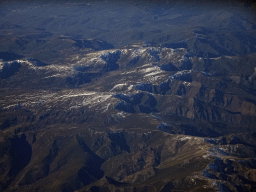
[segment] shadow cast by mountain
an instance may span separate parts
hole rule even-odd
[[[0,52],[0,59],[2,59],[4,61],[11,61],[21,59],[24,57],[21,55],[9,52]]]

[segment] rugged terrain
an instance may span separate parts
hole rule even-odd
[[[253,7],[238,7],[234,5],[215,4],[211,8],[165,3],[160,4],[136,2],[127,4],[102,2],[45,4],[39,3],[20,4],[2,3],[0,27],[0,59],[0,149],[0,191],[7,191],[153,191],[255,191],[256,185],[256,40],[255,34],[256,24],[252,13]],[[97,18],[96,11],[106,15],[102,20]],[[117,15],[123,14],[125,16],[129,13],[130,18],[122,17],[119,22]],[[84,18],[78,15],[85,11]],[[26,21],[22,20],[28,16],[32,17]]]

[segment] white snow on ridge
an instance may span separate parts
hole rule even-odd
[[[2,70],[4,63],[4,62],[0,60],[0,70]]]
[[[149,48],[141,48],[139,49],[135,49],[134,52],[136,55],[141,55],[146,52],[147,52],[147,49]]]
[[[85,98],[82,103],[84,104],[82,105],[89,105],[91,107],[95,105],[96,104],[101,103],[105,101],[111,97],[113,96],[111,95],[99,95],[89,98]]]
[[[125,84],[118,84],[113,87],[109,92],[115,91],[116,90],[117,91],[123,89],[126,85],[127,87],[127,83],[123,83]]]
[[[128,91],[132,90],[133,89],[133,85],[131,85],[128,87]]]
[[[18,106],[23,107],[34,108],[34,107],[39,105],[46,104],[50,106],[52,106],[60,102],[68,102],[68,106],[65,106],[69,108],[72,106],[76,108],[77,107],[85,106],[85,105],[89,106],[93,106],[96,104],[100,104],[108,99],[112,97],[112,94],[100,93],[87,91],[85,92],[77,92],[70,91],[72,92],[61,92],[51,93],[43,92],[31,94],[23,94],[18,97],[18,99],[13,100],[11,96],[12,103],[4,107],[3,108],[3,109],[7,109],[14,108]],[[76,106],[74,106],[74,103],[76,103]]]
[[[153,66],[150,64],[146,64],[151,66],[144,69],[142,69],[138,72],[144,73],[148,73],[154,71],[161,71],[159,67],[157,66]],[[144,64],[143,67],[145,66]]]
[[[83,96],[94,95],[97,93],[95,92],[87,92],[78,94],[69,95],[71,94],[61,96],[58,98],[67,98],[74,97]]]
[[[58,71],[60,72],[61,71],[71,71],[71,70],[70,66],[64,66],[56,65],[52,64],[54,65],[49,65],[44,68],[53,70]]]
[[[45,77],[44,79],[55,77],[62,77],[64,75],[60,74],[56,74],[54,75]]]
[[[157,72],[153,72],[145,75],[144,77],[153,76],[157,75],[162,73],[162,71],[155,71]]]

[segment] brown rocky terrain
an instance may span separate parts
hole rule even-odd
[[[45,4],[41,2],[15,4],[2,3],[0,27],[1,34],[0,39],[0,127],[0,191],[89,191],[93,192],[98,191],[162,191],[219,191],[223,192],[254,191],[256,186],[256,51],[255,22],[249,8],[235,6],[218,8],[192,7],[186,5],[160,4],[136,2],[125,4],[117,4],[113,7],[113,2],[86,2]],[[120,13],[120,9],[125,16],[129,12],[131,17],[111,23]],[[112,28],[107,28],[109,24],[116,26],[117,39],[113,35]],[[105,11],[105,17],[99,20],[96,13]],[[151,30],[147,23],[155,24],[159,31]],[[33,17],[25,22],[19,19],[29,15]],[[87,18],[78,16],[82,11]],[[129,27],[135,31],[127,32]],[[120,26],[122,22],[129,26]],[[77,13],[71,18],[71,13]],[[88,30],[82,29],[86,26]]]

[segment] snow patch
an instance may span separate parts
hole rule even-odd
[[[113,87],[109,92],[116,91],[118,91],[122,89],[127,86],[127,83],[123,83],[125,84],[118,84]]]
[[[191,140],[193,138],[191,137],[185,136],[187,137],[183,137],[179,139],[182,141],[187,140]]]
[[[150,67],[144,68],[146,69],[142,69],[138,72],[143,73],[147,73],[159,71],[161,72],[161,71],[159,67],[155,66],[152,67],[151,65]],[[144,64],[143,68],[145,66]]]
[[[112,97],[112,95],[97,95],[99,96],[95,96],[90,98],[85,98],[83,102],[82,101],[83,105],[89,105],[90,108],[94,106],[96,104],[101,103]]]
[[[157,72],[153,72],[146,75],[143,77],[154,76],[162,73],[162,71],[155,71]]]
[[[132,90],[133,89],[133,85],[131,85],[128,87],[128,91]]]

